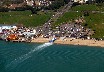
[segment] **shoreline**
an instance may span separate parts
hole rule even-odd
[[[101,41],[90,40],[86,39],[87,40],[78,39],[68,38],[63,39],[65,40],[59,39],[58,39],[53,43],[58,44],[63,44],[74,45],[78,45],[89,46],[93,46],[104,47],[104,41],[99,40]],[[50,39],[51,41],[51,38],[46,38],[38,37],[40,38],[36,38],[30,42],[35,43],[42,43],[49,42]]]

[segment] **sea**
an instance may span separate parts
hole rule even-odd
[[[100,47],[83,46],[73,45],[64,45],[48,43],[41,43],[43,44],[35,43],[19,43],[0,41],[0,72],[104,72],[104,48]]]

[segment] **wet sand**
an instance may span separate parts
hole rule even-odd
[[[86,39],[86,40],[79,39],[67,38],[63,40],[62,39],[58,39],[53,43],[60,44],[67,44],[76,45],[80,45],[93,46],[97,46],[104,47],[104,41],[101,41],[89,40]],[[39,43],[41,43],[50,42],[48,41],[52,39],[50,38],[51,39],[48,38],[44,38],[40,37],[38,38],[37,38],[31,41],[32,42]]]

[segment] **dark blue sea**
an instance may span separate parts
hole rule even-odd
[[[45,43],[44,44],[30,43],[16,43],[10,42],[0,41],[0,72],[104,72],[104,48],[98,47],[83,46],[65,45],[61,45]]]

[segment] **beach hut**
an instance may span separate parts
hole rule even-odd
[[[7,30],[13,29],[18,27],[15,26],[1,26],[2,31],[4,29],[9,29]]]
[[[11,26],[2,26],[2,29],[11,29]]]

